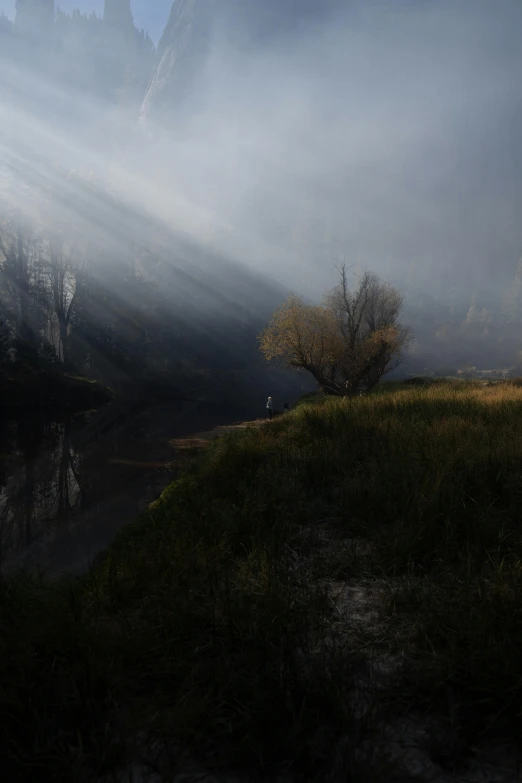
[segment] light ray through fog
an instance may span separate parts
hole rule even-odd
[[[334,261],[347,257],[405,284],[413,261],[417,262],[417,287],[432,292],[445,268],[451,274],[458,265],[458,280],[481,286],[495,264],[503,264],[503,277],[510,275],[522,248],[522,231],[516,206],[522,199],[522,163],[517,132],[522,130],[520,94],[522,6],[515,0],[489,2],[399,2],[391,5],[378,0],[368,3],[338,3],[337,12],[235,51],[220,26],[206,49],[197,50],[190,96],[180,105],[168,100],[169,81],[184,77],[173,72],[168,37],[148,90],[131,108],[119,109],[98,94],[65,83],[58,54],[51,50],[38,61],[23,56],[23,41],[18,40],[14,69],[3,54],[0,155],[7,181],[25,185],[32,194],[35,213],[65,217],[92,242],[111,247],[111,258],[132,246],[151,253],[150,237],[167,236],[162,257],[177,266],[176,240],[187,242],[213,259],[221,256],[291,289],[315,298],[334,281]],[[202,306],[206,299],[199,260],[185,263]],[[234,292],[234,279],[225,281]]]

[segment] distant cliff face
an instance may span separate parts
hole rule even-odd
[[[14,38],[13,33],[14,25],[6,16],[0,13],[0,61],[2,70],[5,70],[5,61],[9,59],[12,55],[13,39]],[[1,89],[2,80],[0,77],[0,87]]]
[[[141,113],[142,119],[149,119],[153,115],[157,115],[180,105],[194,84],[209,53],[212,30],[215,23],[217,0],[178,0],[173,5],[168,22],[158,48],[157,64],[146,94]]]
[[[77,12],[68,14],[55,7],[55,0],[17,0],[15,23],[11,23],[0,15],[0,56],[13,66],[32,67],[40,77],[51,78],[64,87],[70,87],[128,108],[135,118],[141,104],[154,67],[155,49],[149,37],[135,28],[131,8],[131,0],[105,0],[103,17]]]
[[[0,13],[0,36],[7,36],[12,34],[13,27],[13,23],[2,13]]]
[[[132,31],[134,28],[134,23],[131,8],[130,0],[105,0],[104,5],[104,15],[103,17],[105,25],[118,30],[123,31],[127,30]]]
[[[105,0],[102,28],[102,55],[98,65],[100,72],[100,86],[104,84],[114,96],[114,90],[125,90],[126,95],[125,102],[132,103],[135,112],[141,103],[145,90],[150,78],[154,61],[154,49],[150,40],[135,28],[131,7],[131,0]]]
[[[217,42],[226,46],[229,52],[237,52],[247,56],[249,47],[263,45],[282,36],[290,36],[301,29],[303,24],[313,24],[329,14],[344,0],[249,0],[175,0],[169,19],[158,48],[156,68],[144,101],[141,114],[142,121],[168,114],[177,110],[189,99],[203,73],[213,46]]]

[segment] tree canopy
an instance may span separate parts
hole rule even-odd
[[[324,392],[335,394],[353,394],[362,386],[368,390],[374,387],[382,376],[398,366],[411,339],[411,330],[398,322],[403,300],[401,294],[392,286],[379,279],[374,273],[364,272],[356,289],[349,290],[346,265],[340,267],[340,282],[324,296],[322,305],[307,305],[303,299],[293,294],[276,310],[267,326],[259,336],[261,352],[268,361],[278,361],[289,367],[310,372]]]

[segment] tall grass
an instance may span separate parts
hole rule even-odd
[[[521,519],[522,479],[522,389],[513,384],[484,385],[460,382],[407,388],[394,386],[367,397],[343,400],[323,400],[319,405],[302,407],[292,424],[307,455],[302,494],[310,487],[316,502],[320,492],[325,503],[331,502],[346,529],[371,541],[371,567],[376,574],[395,579],[391,615],[413,646],[419,667],[411,670],[411,681],[426,704],[448,710],[447,693],[451,693],[451,712],[471,741],[488,734],[522,737],[522,531]]]
[[[128,739],[144,731],[177,744],[186,754],[205,758],[210,765],[273,770],[288,766],[303,780],[320,779],[332,749],[346,728],[348,718],[337,679],[350,663],[321,647],[329,611],[325,592],[315,586],[289,546],[294,518],[284,513],[286,488],[270,468],[276,442],[269,431],[226,440],[213,448],[168,489],[144,517],[128,527],[87,577],[57,580],[21,575],[0,584],[0,701],[2,705],[0,736],[4,774],[11,780],[80,780],[83,774],[101,775],[117,767],[128,754]],[[326,735],[317,748],[319,730]]]
[[[269,770],[289,767],[300,781],[328,779],[336,744],[353,729],[345,695],[353,661],[347,653],[322,644],[330,629],[329,605],[302,530],[315,522],[332,519],[344,536],[367,539],[370,554],[361,567],[398,584],[389,611],[421,667],[414,671],[419,700],[448,710],[438,694],[452,692],[451,708],[471,739],[485,732],[522,730],[522,540],[519,509],[522,490],[522,389],[505,384],[489,388],[462,382],[413,387],[389,386],[362,398],[309,400],[283,418],[213,442],[138,522],[129,525],[86,577],[59,580],[21,575],[0,583],[0,701],[2,708],[0,739],[5,773],[10,780],[78,780],[86,769],[98,775],[115,768],[129,752],[128,739],[139,732],[172,739],[186,752],[206,758],[210,764]],[[342,569],[336,557],[320,566],[321,576],[336,578]]]

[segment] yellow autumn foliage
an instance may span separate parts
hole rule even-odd
[[[402,298],[399,292],[370,273],[365,273],[356,291],[350,292],[347,285],[346,271],[344,266],[341,271],[341,283],[325,296],[322,305],[308,305],[301,297],[291,294],[274,313],[269,323],[259,336],[260,350],[267,361],[277,361],[286,366],[309,371],[323,389],[337,394],[352,393],[361,385],[371,388],[388,371],[399,363],[403,350],[410,338],[410,331],[397,324],[397,317],[402,305]]]

